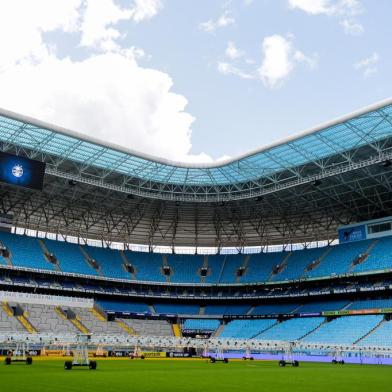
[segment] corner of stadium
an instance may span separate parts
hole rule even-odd
[[[368,390],[372,378],[375,389],[387,390],[392,355],[392,98],[236,158],[213,164],[188,164],[169,161],[116,146],[32,118],[0,109],[0,350],[0,384],[14,391],[44,390],[43,385],[58,390],[122,390],[131,383],[135,391],[255,390],[262,383],[270,390]],[[85,370],[82,382],[76,370]]]

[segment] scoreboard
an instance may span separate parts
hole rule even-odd
[[[26,158],[3,152],[0,152],[0,182],[37,190],[42,190],[45,171],[45,163],[39,161]]]

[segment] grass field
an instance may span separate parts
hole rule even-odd
[[[63,370],[63,361],[55,360],[40,360],[29,366],[22,364],[0,365],[0,391],[22,392],[37,391],[45,392],[80,391],[119,392],[123,391],[136,392],[154,392],[179,391],[183,392],[234,391],[248,392],[265,391],[316,392],[320,391],[337,392],[355,391],[380,392],[391,390],[392,368],[385,366],[336,365],[328,364],[303,363],[297,368],[279,368],[276,362],[238,362],[210,364],[204,361],[184,360],[100,360],[96,371],[81,369]]]

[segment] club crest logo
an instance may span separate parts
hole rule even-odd
[[[17,178],[18,178],[22,177],[23,173],[23,169],[22,165],[18,164],[14,166],[13,165],[12,172],[13,176]]]

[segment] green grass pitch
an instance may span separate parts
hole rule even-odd
[[[280,392],[284,391],[297,392],[322,392],[374,391],[381,392],[391,390],[392,368],[387,366],[335,365],[329,364],[301,363],[299,368],[279,368],[276,362],[241,361],[235,362],[210,364],[204,361],[180,360],[98,360],[98,369],[94,371],[79,368],[67,372],[63,368],[64,361],[51,360],[47,361],[35,361],[31,367],[20,363],[7,366],[0,364],[0,391],[25,392],[33,391],[47,392],[65,392],[79,391],[110,392],[114,391],[145,392],[198,392],[257,391]]]

